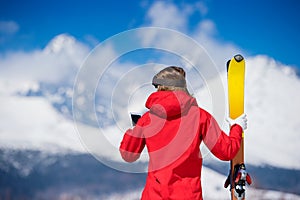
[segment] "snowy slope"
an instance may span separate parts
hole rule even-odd
[[[228,189],[224,189],[221,184],[227,178],[207,168],[203,167],[202,172],[202,182],[203,198],[206,200],[230,200],[230,193]],[[268,199],[277,200],[299,200],[300,196],[295,195],[291,194],[268,190],[264,190],[254,189],[250,187],[247,190],[246,197],[247,199],[256,200]],[[121,193],[111,194],[103,197],[108,200],[126,200],[130,199],[133,200],[137,200],[140,198],[141,192],[143,188],[139,188],[138,190],[133,191],[129,191],[125,193]]]
[[[230,199],[230,197],[228,189],[223,188],[221,183],[224,183],[224,180],[226,180],[225,176],[221,175],[210,169],[204,167],[203,169],[202,176],[203,198],[209,200],[215,200]],[[300,199],[300,196],[285,193],[277,192],[278,191],[265,190],[255,189],[251,187],[249,187],[248,186],[246,195],[247,199],[270,199],[274,200],[285,199]]]
[[[31,150],[22,150],[0,149],[0,174],[2,178],[0,184],[0,195],[5,196],[9,195],[13,199],[18,199],[22,198],[31,199],[43,199],[48,200],[59,199],[95,199],[130,200],[139,199],[146,179],[146,174],[126,173],[121,171],[117,171],[98,162],[90,154],[83,154],[69,153],[65,154],[44,152]],[[229,193],[228,189],[223,188],[222,185],[226,177],[206,167],[203,167],[202,174],[203,198],[209,200],[229,199]],[[283,199],[291,199],[295,200],[300,199],[300,196],[277,191],[256,189],[250,186],[247,190],[247,198],[256,200],[265,199],[271,199],[276,200]]]

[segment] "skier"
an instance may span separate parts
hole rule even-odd
[[[128,162],[133,162],[137,160],[146,145],[149,156],[148,175],[141,199],[144,200],[184,200],[202,200],[201,176],[202,160],[200,149],[200,143],[203,141],[213,154],[218,158],[225,161],[229,161],[235,156],[239,149],[243,130],[247,128],[247,119],[245,113],[234,120],[228,119],[231,126],[229,136],[222,131],[214,118],[206,111],[198,106],[195,98],[190,95],[187,89],[185,77],[185,72],[181,67],[171,66],[162,70],[153,77],[152,83],[158,90],[149,96],[146,102],[146,106],[149,110],[138,121],[135,127],[126,131],[120,145],[120,152],[123,159]]]

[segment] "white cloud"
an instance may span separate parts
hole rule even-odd
[[[246,136],[247,141],[246,152],[247,159],[254,164],[271,164],[275,166],[284,166],[299,169],[300,160],[296,152],[300,151],[299,145],[295,141],[300,141],[300,136],[298,132],[300,125],[300,121],[298,115],[300,108],[300,97],[299,93],[300,89],[300,80],[290,66],[285,66],[266,56],[258,56],[249,58],[246,63],[246,105],[246,110],[249,120],[249,130],[246,131]]]
[[[144,25],[171,29],[181,32],[191,37],[191,39],[196,41],[203,49],[205,51],[206,57],[209,56],[210,58],[206,60],[213,60],[218,69],[222,71],[225,70],[225,62],[237,53],[246,54],[242,49],[231,43],[217,40],[218,34],[217,27],[213,21],[209,19],[200,20],[198,24],[194,25],[194,28],[188,31],[188,21],[190,16],[195,12],[199,12],[203,15],[207,14],[208,9],[204,2],[199,2],[194,5],[185,4],[178,7],[171,3],[160,1],[156,1],[148,11],[147,15],[150,21]],[[167,49],[185,49],[189,48],[186,44],[184,40],[178,40],[178,38],[171,38],[172,36],[162,34],[156,30],[143,33],[143,42],[146,44],[156,44],[160,46],[163,46]],[[208,67],[212,63],[204,60],[203,57],[199,57],[199,52],[195,52],[190,47],[189,51],[191,55],[195,54],[191,60],[203,68]]]
[[[94,47],[100,43],[100,41],[94,36],[89,34],[84,36],[85,41],[93,47]]]
[[[78,151],[82,152],[84,150],[77,135],[72,122],[66,119],[52,107],[50,103],[46,99],[39,97],[31,97],[31,98],[12,96],[7,96],[1,95],[0,99],[2,103],[0,107],[1,116],[0,129],[0,146],[4,147],[22,149],[36,149],[49,151],[58,153],[67,150]],[[1,85],[1,90],[4,89]]]
[[[51,83],[68,82],[73,81],[76,74],[85,57],[88,54],[89,50],[87,46],[77,41],[71,36],[64,34],[56,36],[53,40],[52,39],[49,43],[44,49],[40,49],[28,52],[12,52],[8,53],[1,58],[0,63],[1,66],[0,71],[0,78],[4,79],[8,79],[11,81],[15,81],[16,84],[21,81],[28,81],[47,82]]]
[[[19,31],[19,25],[14,21],[0,21],[0,35],[1,33],[4,34],[9,34],[7,35],[13,34]]]
[[[156,1],[149,10],[147,14],[147,16],[150,21],[149,25],[152,26],[158,27],[169,28],[179,30],[183,30],[186,28],[187,18],[187,12],[181,12],[175,5],[161,1]]]
[[[207,14],[209,10],[207,6],[203,1],[201,1],[197,2],[194,6],[200,13],[202,16],[208,15]]]
[[[202,1],[197,2],[193,4],[189,4],[185,3],[178,6],[170,2],[166,1],[157,1],[152,4],[152,5],[148,11],[146,16],[149,21],[150,22],[146,25],[152,26],[166,28],[174,29],[180,31],[187,31],[189,17],[194,13],[198,12],[203,16],[205,16],[208,12],[208,8],[204,2]]]
[[[206,19],[208,20],[203,20],[199,22],[195,29],[191,34],[191,35],[199,44],[203,46],[203,47],[219,69],[222,71],[226,69],[225,63],[226,65],[226,63],[233,55],[240,54],[247,56],[247,52],[244,51],[239,47],[232,43],[218,40],[218,33],[217,28],[215,24],[212,20]]]
[[[217,32],[217,29],[213,21],[209,20],[202,20],[198,25],[198,26],[196,30],[198,32],[202,34],[214,36]]]

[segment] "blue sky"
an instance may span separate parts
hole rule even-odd
[[[79,40],[88,43],[95,43],[100,42],[120,32],[133,28],[150,25],[147,13],[151,7],[156,1],[145,0],[139,1],[135,0],[127,1],[97,1],[93,0],[85,1],[32,0],[9,0],[0,0],[0,53],[4,54],[7,52],[20,50],[27,51],[39,48],[44,48],[51,39],[57,35],[63,33],[67,33]],[[232,43],[249,53],[250,55],[265,54],[284,64],[296,66],[300,69],[300,62],[298,50],[300,39],[299,35],[300,31],[300,2],[296,0],[252,0],[240,1],[236,0],[224,1],[211,0],[197,1],[187,0],[189,1],[176,0],[172,1],[163,1],[176,6],[179,10],[188,5],[194,8],[198,6],[199,11],[195,10],[189,14],[188,18],[187,27],[188,31],[193,31],[197,23],[202,20],[208,19],[214,22],[216,31],[213,34],[217,40]]]

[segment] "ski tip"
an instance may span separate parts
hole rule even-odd
[[[242,55],[238,54],[234,56],[234,59],[238,62],[240,62],[244,59]]]

